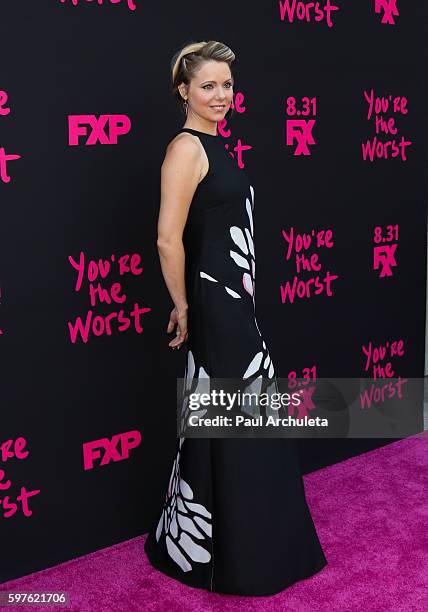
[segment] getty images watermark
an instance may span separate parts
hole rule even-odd
[[[180,437],[197,438],[275,437],[310,438],[403,438],[423,431],[423,378],[406,378],[400,377],[385,379],[353,378],[293,379],[269,379],[260,377],[248,380],[205,377],[201,378],[177,379],[177,432]]]

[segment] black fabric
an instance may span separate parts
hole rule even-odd
[[[294,439],[227,439],[217,438],[195,439],[179,437],[177,443],[177,452],[160,520],[149,533],[145,545],[148,558],[157,569],[186,584],[222,593],[242,595],[270,595],[321,570],[327,563],[307,505]],[[194,386],[199,380],[215,378],[238,378],[245,381],[261,379],[276,385],[274,366],[255,317],[255,258],[253,222],[254,190],[247,176],[226,149],[221,137],[187,128],[182,129],[200,138],[209,160],[209,170],[196,189],[190,208],[183,236],[186,258],[186,290],[189,307],[186,378]]]

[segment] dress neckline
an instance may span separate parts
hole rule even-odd
[[[194,132],[197,134],[202,134],[209,137],[213,138],[217,138],[218,134],[211,134],[190,128],[185,127],[180,130],[182,131],[189,131]]]

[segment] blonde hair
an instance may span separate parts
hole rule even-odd
[[[235,55],[231,49],[223,43],[216,41],[201,41],[188,44],[175,53],[171,61],[172,85],[172,95],[182,104],[183,99],[177,87],[182,83],[189,85],[191,80],[195,76],[203,62],[209,60],[213,60],[221,62],[226,62],[230,68],[232,63],[235,59]]]

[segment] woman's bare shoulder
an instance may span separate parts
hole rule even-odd
[[[184,165],[190,162],[200,162],[202,158],[203,152],[198,138],[186,132],[183,132],[176,135],[168,144],[166,148],[164,163]]]
[[[167,144],[167,149],[173,148],[177,150],[190,150],[200,149],[199,140],[198,138],[188,132],[180,132]]]

